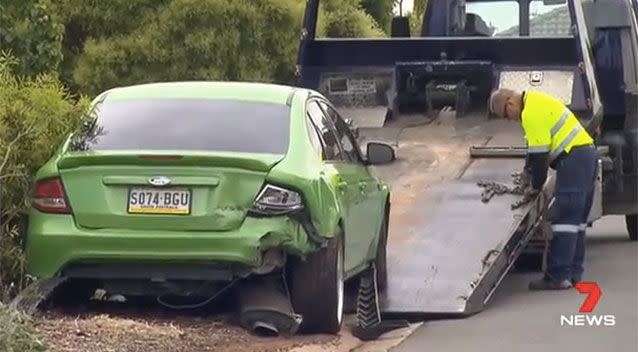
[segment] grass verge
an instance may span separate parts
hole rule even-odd
[[[38,336],[32,321],[30,317],[17,311],[11,309],[3,303],[0,303],[0,351],[7,352],[40,352],[47,351],[48,347],[46,343]]]

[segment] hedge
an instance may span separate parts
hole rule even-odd
[[[0,230],[0,299],[4,299],[25,285],[24,262],[21,250],[23,235],[20,230],[27,209],[32,181],[32,177],[37,169],[50,158],[55,149],[72,129],[76,128],[89,102],[86,98],[78,99],[70,94],[54,74],[40,74],[32,78],[15,74],[20,66],[18,61],[9,56],[0,56]]]

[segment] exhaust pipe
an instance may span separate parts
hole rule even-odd
[[[258,335],[265,336],[277,336],[281,335],[288,336],[296,334],[302,321],[302,317],[294,312],[293,308],[288,296],[285,291],[281,286],[281,276],[269,277],[256,276],[245,281],[238,287],[239,309],[239,317],[240,323],[245,329],[249,330]]]

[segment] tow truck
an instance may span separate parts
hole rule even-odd
[[[552,220],[555,174],[551,172],[540,196],[513,210],[510,205],[519,199],[516,195],[504,194],[482,204],[478,183],[487,180],[500,183],[511,183],[511,174],[522,170],[526,153],[522,129],[489,117],[487,106],[488,95],[496,89],[539,90],[559,98],[573,111],[595,140],[600,154],[595,200],[589,219],[590,223],[607,214],[626,214],[629,237],[636,241],[636,218],[638,203],[636,199],[638,76],[637,11],[636,0],[519,0],[506,2],[493,0],[429,0],[423,16],[420,36],[412,37],[407,16],[393,19],[391,38],[316,38],[320,0],[307,0],[296,70],[297,85],[317,90],[333,101],[342,115],[352,121],[354,130],[382,130],[408,120],[418,120],[452,110],[453,138],[476,137],[485,142],[470,146],[461,160],[443,161],[439,167],[461,169],[457,175],[433,182],[416,191],[408,212],[409,223],[390,223],[387,253],[388,287],[377,292],[379,309],[383,317],[465,317],[482,311],[501,282],[514,265],[530,259],[540,265],[551,233],[547,226]],[[398,157],[409,162],[418,156],[398,149]],[[422,140],[436,149],[438,140]],[[549,30],[541,28],[542,20],[549,21]],[[513,26],[503,28],[502,22],[513,21]]]

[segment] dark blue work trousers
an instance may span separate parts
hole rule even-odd
[[[552,222],[552,229],[553,235],[549,247],[546,278],[555,281],[571,280],[580,281],[584,270],[583,265],[585,253],[585,234],[589,212],[592,207],[598,155],[594,146],[574,148],[558,161],[556,167],[556,174],[555,203],[556,209],[555,216]]]

